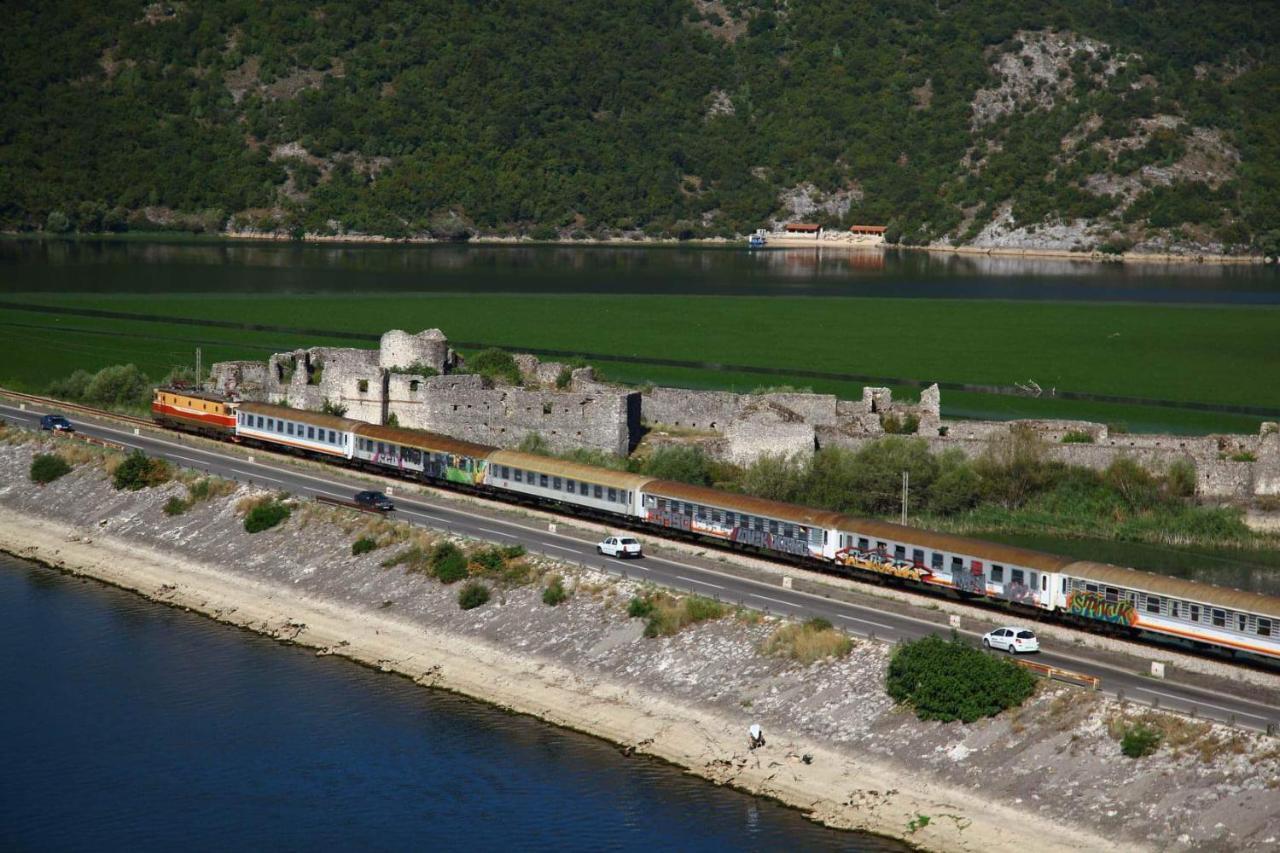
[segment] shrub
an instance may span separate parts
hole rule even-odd
[[[261,532],[277,526],[289,518],[291,511],[289,507],[281,501],[275,498],[259,503],[251,508],[244,519],[244,528],[249,533]]]
[[[30,467],[30,477],[33,482],[40,484],[48,484],[63,476],[71,471],[71,467],[64,458],[55,454],[39,454],[34,457]]]
[[[478,374],[493,381],[504,381],[509,384],[520,386],[522,378],[519,368],[511,354],[499,348],[489,348],[481,351],[466,361],[465,367],[468,372]]]
[[[450,584],[461,580],[467,576],[467,559],[460,549],[451,542],[442,541],[432,548],[428,562],[430,572],[443,583]]]
[[[471,610],[484,604],[490,599],[490,591],[488,587],[478,581],[473,581],[466,584],[460,591],[458,598],[459,607],[463,610]]]
[[[1094,443],[1094,436],[1088,432],[1079,430],[1073,430],[1066,433],[1061,439],[1061,443],[1068,444],[1080,443],[1085,444],[1090,444]]]
[[[648,618],[653,611],[654,607],[652,601],[648,598],[637,596],[631,599],[628,606],[628,616],[634,618]]]
[[[471,562],[478,566],[483,571],[495,573],[503,571],[506,565],[506,559],[501,548],[497,547],[487,547],[476,551],[471,556]]]
[[[901,645],[893,653],[886,680],[886,690],[895,701],[911,705],[921,720],[960,721],[969,723],[1022,704],[1035,690],[1035,679],[1029,672],[1006,660],[985,654],[954,639],[950,641],[931,635],[919,640]]]
[[[1191,459],[1177,459],[1170,465],[1166,473],[1165,481],[1170,493],[1177,497],[1190,497],[1195,494],[1197,480],[1195,464]]]
[[[1144,724],[1138,724],[1129,728],[1125,733],[1121,741],[1121,750],[1125,756],[1135,759],[1153,754],[1158,748],[1162,740],[1162,736],[1160,732]]]
[[[506,546],[501,549],[502,555],[509,560],[518,558],[523,556],[527,553],[525,547],[520,544]]]
[[[657,478],[671,480],[697,485],[710,486],[713,480],[711,460],[701,448],[685,445],[668,445],[657,448],[644,463],[642,473]]]
[[[321,413],[338,417],[344,417],[348,411],[347,407],[339,403],[334,403],[327,398],[323,402],[320,409]]]
[[[1251,452],[1246,451],[1242,451],[1233,454],[1229,457],[1232,461],[1241,462],[1252,462],[1256,461],[1256,455]]]
[[[558,575],[553,575],[543,592],[542,599],[544,603],[550,606],[555,606],[567,600],[568,594],[564,587],[562,578]]]
[[[764,643],[762,648],[765,653],[792,659],[804,665],[809,665],[823,659],[845,657],[853,647],[851,639],[833,627],[829,620],[814,618],[802,624],[792,623],[779,627]]]
[[[647,596],[643,604],[636,604],[637,599],[633,599],[628,611],[631,616],[644,615],[648,620],[643,634],[647,637],[672,636],[683,628],[698,622],[721,618],[727,612],[723,605],[713,600],[693,595],[678,599],[664,593]]]
[[[175,516],[183,514],[193,506],[191,502],[178,496],[172,496],[166,502],[163,507],[165,514],[171,516]]]
[[[147,457],[142,451],[134,451],[126,457],[113,473],[113,485],[118,490],[137,490],[161,485],[171,479],[172,473],[170,466],[165,460]]]
[[[351,549],[351,554],[357,556],[372,552],[378,547],[375,540],[366,536],[362,536],[353,543]]]

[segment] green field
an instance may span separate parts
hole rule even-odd
[[[81,295],[17,295],[8,299],[29,304],[376,334],[390,328],[442,328],[450,339],[503,346],[559,349],[629,356],[1007,386],[1034,379],[1042,388],[1167,400],[1280,408],[1280,384],[1273,379],[1280,362],[1280,309],[1137,304],[787,297],[363,294],[359,296]],[[322,344],[373,346],[314,335],[45,314],[0,308],[0,382],[33,391],[74,370],[132,361],[155,377],[191,360],[194,347],[202,346],[206,362],[228,358],[261,358],[275,349]],[[1261,417],[1128,405],[943,391],[944,414],[973,417],[1078,417],[1128,425],[1131,430],[1206,431],[1255,431]],[[611,379],[750,391],[758,386],[788,384],[858,398],[863,383],[653,365],[598,362]],[[899,395],[915,397],[919,389],[897,388]]]

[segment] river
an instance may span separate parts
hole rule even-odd
[[[703,782],[655,760],[625,757],[603,742],[331,657],[277,643],[107,587],[0,554],[0,684],[0,741],[4,747],[0,794],[0,850],[418,849],[518,850],[753,850],[776,849],[898,851],[904,847],[878,838],[826,829],[783,807]]]
[[[280,244],[190,240],[155,242],[127,240],[8,240],[0,240],[0,280],[6,290],[33,293],[343,293],[360,292],[672,294],[717,295],[848,296],[1280,305],[1280,277],[1275,269],[1254,265],[1180,264],[1117,264],[1067,260],[940,254],[895,249],[856,252],[827,248],[750,251],[740,246],[636,246]]]

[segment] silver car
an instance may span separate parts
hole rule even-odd
[[[1010,654],[1039,652],[1038,640],[1034,633],[1029,629],[1017,627],[1004,627],[985,634],[982,640],[984,648],[1002,650]]]

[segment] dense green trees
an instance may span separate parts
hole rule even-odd
[[[1124,173],[1177,158],[1192,125],[1218,130],[1242,154],[1237,179],[1206,200],[1200,184],[1178,184],[1134,214],[1135,221],[1206,224],[1235,240],[1255,240],[1280,218],[1280,73],[1268,53],[1264,17],[1248,2],[923,0],[867,5],[824,0],[734,0],[725,9],[746,32],[731,40],[686,0],[562,3],[549,0],[446,0],[435,4],[220,0],[169,7],[108,0],[97,4],[22,4],[7,15],[0,51],[0,227],[67,233],[145,228],[217,231],[227,224],[278,229],[462,236],[475,230],[551,235],[642,229],[650,233],[705,235],[749,231],[777,208],[779,190],[808,182],[825,192],[858,188],[862,201],[829,224],[891,220],[904,241],[925,240],[967,225],[971,235],[1007,201],[1020,221],[1101,216],[1115,201],[1082,188],[1084,178],[1102,169]],[[998,51],[1020,49],[1017,33],[1058,28],[1100,40],[1127,64],[1110,78],[1099,73],[1103,60],[1077,57],[1052,110],[1019,111],[979,128],[971,125],[973,93],[994,83],[990,65]],[[1160,113],[1186,120],[1110,164],[1091,142],[1130,134],[1135,119]],[[1060,140],[1091,115],[1103,121],[1078,156],[1064,157]]]

